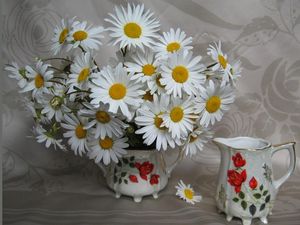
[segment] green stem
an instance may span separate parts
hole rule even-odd
[[[67,94],[66,95],[68,96],[75,93],[89,93],[89,94],[93,93],[87,90],[81,90],[79,91],[74,91]]]
[[[73,61],[65,58],[55,57],[53,58],[40,59],[43,61],[56,60],[63,60],[68,62],[73,63]]]

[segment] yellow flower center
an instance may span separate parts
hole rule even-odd
[[[158,75],[156,78],[156,83],[160,88],[164,88],[165,86],[166,85],[162,85],[160,81],[161,77],[161,75]]]
[[[189,144],[190,143],[191,143],[195,141],[195,139],[196,141],[198,137],[195,137],[191,135],[190,138]]]
[[[42,88],[40,87],[44,86],[44,80],[43,76],[42,76],[39,74],[38,73],[35,77],[35,87],[38,88]]]
[[[55,110],[61,109],[60,108],[63,102],[63,98],[58,96],[54,96],[50,101],[49,104],[50,102],[51,107]]]
[[[59,43],[62,44],[64,43],[68,34],[69,31],[66,27],[65,30],[64,28],[60,34],[59,39]]]
[[[219,96],[213,96],[209,98],[206,103],[206,109],[209,113],[213,113],[217,111],[218,110],[219,110],[221,104],[221,100]]]
[[[142,33],[142,29],[141,28],[137,23],[131,22],[132,23],[127,23],[124,27],[124,31],[125,35],[129,37],[130,38],[138,38],[140,37]]]
[[[174,52],[180,49],[181,45],[177,42],[172,42],[168,44],[167,47],[167,51],[170,52]]]
[[[185,189],[184,192],[186,198],[190,200],[192,200],[194,196],[194,192],[190,189]]]
[[[107,112],[103,111],[97,111],[96,113],[96,117],[97,121],[104,124],[110,122],[111,119],[109,114]]]
[[[186,82],[189,76],[189,73],[187,69],[183,66],[177,66],[173,69],[172,74],[172,76],[174,80],[178,83],[182,83]]]
[[[119,83],[116,83],[112,85],[109,90],[109,94],[112,99],[117,100],[123,99],[125,97],[127,90],[125,86],[123,84]]]
[[[78,83],[82,82],[86,80],[90,73],[90,69],[89,68],[85,68],[80,71],[82,72],[80,72],[78,77],[77,80]]]
[[[163,119],[158,116],[162,115],[162,113],[160,113],[154,117],[154,123],[157,128],[161,130],[166,130],[167,128],[165,126],[161,127],[162,122],[163,124]]]
[[[80,31],[76,31],[73,35],[74,40],[77,41],[82,41],[86,39],[87,39],[88,35],[88,33],[82,30],[78,30]]]
[[[77,137],[77,138],[81,139],[86,137],[87,131],[87,129],[86,131],[80,123],[79,126],[78,124],[75,130],[75,133]]]
[[[144,94],[143,99],[146,100],[147,100],[151,102],[153,101],[153,94],[152,96],[150,91],[148,91]]]
[[[100,139],[99,142],[100,147],[105,150],[110,150],[112,148],[113,144],[113,140],[111,138],[107,137],[103,138],[105,139]]]
[[[223,69],[226,69],[227,65],[227,61],[224,56],[220,55],[218,55],[218,60]]]
[[[180,107],[174,107],[171,111],[170,113],[170,117],[172,121],[176,123],[182,120],[184,115],[184,112],[182,108]]]
[[[149,76],[153,75],[155,73],[155,69],[156,69],[153,65],[149,64],[147,64],[143,66],[142,71],[144,75]]]

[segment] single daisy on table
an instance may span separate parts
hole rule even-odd
[[[75,17],[71,19],[62,19],[60,24],[55,27],[54,32],[54,36],[52,40],[51,39],[52,43],[51,49],[54,55],[56,55],[60,52],[64,51],[68,51],[72,48],[72,44],[67,41],[68,36],[69,38],[70,31],[71,33],[73,22],[74,24]]]
[[[138,126],[142,127],[135,132],[138,134],[143,134],[144,143],[149,146],[156,140],[156,149],[159,150],[164,149],[162,150],[167,150],[167,147],[175,148],[175,144],[180,144],[180,140],[177,138],[172,138],[170,132],[169,134],[168,128],[162,125],[163,121],[161,115],[165,113],[167,109],[169,102],[169,96],[165,95],[161,95],[159,98],[157,95],[153,95],[153,102],[145,102],[142,106],[138,111],[138,116],[136,116],[135,121]]]
[[[187,156],[191,157],[195,155],[198,151],[202,151],[204,146],[208,141],[212,139],[213,135],[213,133],[209,130],[206,128],[202,127],[198,127],[191,132],[188,137],[185,144],[184,143],[183,149],[186,155]]]
[[[91,129],[89,128],[95,127],[94,131],[93,132],[95,136],[95,138],[103,138],[106,136],[110,137],[114,136],[119,137],[123,136],[124,132],[124,130],[129,126],[123,122],[115,115],[114,115],[108,111],[109,106],[104,104],[100,103],[99,107],[96,108],[91,105],[86,104],[84,105],[88,108],[86,109],[81,109],[80,112],[81,115],[89,118],[90,120],[85,126],[86,129]]]
[[[186,93],[189,95],[197,95],[197,89],[205,82],[205,77],[202,72],[203,72],[205,68],[203,64],[200,63],[202,56],[192,57],[192,52],[185,51],[181,51],[178,53],[174,53],[170,54],[167,60],[162,64],[161,69],[161,74],[162,78],[160,80],[160,84],[165,85],[166,93],[171,94],[175,97],[179,96],[181,99],[182,93]]]
[[[142,49],[146,46],[150,48],[155,44],[154,38],[157,38],[158,36],[156,32],[159,30],[159,22],[153,17],[153,13],[149,10],[145,11],[144,5],[137,5],[128,3],[127,8],[122,7],[115,7],[115,13],[116,15],[109,13],[110,18],[107,18],[104,20],[112,24],[112,27],[108,27],[107,30],[109,30],[113,45],[119,44],[120,48],[125,48],[126,46],[130,49],[132,47],[138,47]]]
[[[144,52],[140,50],[134,55],[132,55],[132,62],[126,62],[125,65],[127,70],[130,74],[131,78],[131,80],[136,80],[134,81],[138,82],[146,83],[151,80],[155,80],[155,76],[153,75],[157,74],[157,69],[159,65],[158,60],[155,59],[155,56],[153,52],[149,49],[148,49]]]
[[[93,81],[94,84],[91,88],[91,92],[90,96],[92,99],[91,104],[98,106],[100,102],[109,105],[109,111],[113,113],[117,113],[119,108],[121,110],[122,114],[130,120],[133,115],[130,111],[130,106],[137,107],[143,102],[142,97],[145,93],[141,88],[141,84],[136,83],[129,79],[131,78],[127,75],[127,71],[123,67],[121,63],[114,69],[109,66],[105,67],[101,70],[100,75],[96,77]]]
[[[172,100],[168,107],[167,111],[163,114],[161,116],[163,120],[162,126],[164,126],[168,128],[169,132],[171,132],[172,139],[173,138],[178,138],[178,139],[187,137],[189,132],[191,132],[195,123],[195,119],[198,117],[194,112],[194,103],[192,99],[190,98],[183,99],[179,98],[172,98]]]
[[[158,37],[160,42],[159,42],[155,44],[154,51],[157,52],[157,57],[160,58],[167,58],[169,53],[172,53],[184,50],[190,50],[193,48],[190,44],[192,43],[192,37],[186,37],[186,36],[185,32],[180,30],[180,28],[176,28],[176,32],[172,27],[169,32],[163,32],[163,36]]]
[[[49,64],[44,64],[40,59],[36,64],[35,68],[34,69],[29,66],[24,67],[28,73],[26,75],[28,79],[27,83],[24,87],[20,92],[22,93],[32,91],[32,96],[35,97],[44,93],[50,93],[48,88],[52,86],[53,82],[49,81],[53,78],[53,72],[52,70],[48,70]]]
[[[33,131],[35,135],[35,137],[38,143],[41,143],[46,142],[45,144],[46,148],[49,148],[51,145],[52,144],[56,151],[56,147],[58,147],[63,150],[65,150],[65,146],[62,143],[62,139],[56,139],[52,128],[48,131],[44,129],[41,125],[36,125],[38,126],[34,127]]]
[[[231,67],[232,67],[228,62],[227,55],[222,52],[221,47],[221,43],[219,40],[219,44],[215,43],[214,42],[215,46],[211,45],[208,46],[210,47],[206,50],[208,51],[207,54],[215,61],[215,65],[210,68],[214,71],[220,71],[222,75],[222,86],[228,82],[229,82],[231,75]]]
[[[97,139],[91,142],[90,145],[90,151],[87,153],[89,158],[95,160],[95,163],[99,163],[101,160],[106,165],[110,164],[111,161],[118,163],[118,158],[120,158],[124,155],[127,154],[126,148],[130,145],[126,143],[128,139],[126,138],[121,138],[111,137],[105,136],[107,137]]]
[[[188,203],[193,204],[193,206],[196,202],[200,202],[202,200],[202,196],[200,195],[195,195],[195,191],[193,189],[190,184],[186,185],[184,184],[182,180],[180,180],[180,181],[175,188],[177,189],[176,196],[178,196],[182,199]]]
[[[92,78],[93,69],[97,69],[93,61],[93,58],[90,52],[86,53],[83,53],[75,57],[74,62],[71,66],[70,69],[71,75],[70,73],[69,78],[66,84],[70,84],[70,88],[68,92],[69,93],[74,92],[74,87],[76,87],[83,90],[87,90],[89,86],[88,87],[89,82],[89,78]]]
[[[17,83],[20,88],[24,88],[27,83],[27,73],[28,73],[25,68],[20,68],[16,62],[12,62],[12,64],[5,67],[5,70],[9,72],[9,77],[17,80],[19,82]]]
[[[72,30],[67,40],[73,44],[73,48],[78,48],[76,47],[80,46],[86,51],[96,49],[94,50],[98,50],[100,45],[103,43],[99,40],[105,37],[101,34],[104,30],[104,28],[100,26],[98,27],[92,27],[92,25],[87,25],[87,21],[81,22],[82,23],[75,21],[72,25]]]
[[[200,113],[200,125],[207,127],[211,124],[212,126],[216,121],[220,121],[225,111],[229,110],[229,105],[234,102],[234,94],[232,88],[229,86],[221,86],[217,85],[210,79],[206,88],[200,91],[200,93],[197,97],[195,101],[195,113]]]
[[[54,117],[57,122],[61,122],[65,113],[67,113],[71,111],[66,105],[67,100],[65,96],[64,95],[64,89],[56,84],[55,89],[55,90],[48,94],[44,94],[42,98],[41,103],[43,106],[41,113],[46,115],[49,121],[50,120]]]
[[[86,125],[88,121],[88,119],[80,116],[79,115],[75,115],[70,113],[71,114],[65,114],[64,116],[64,120],[61,124],[62,127],[67,130],[63,135],[65,138],[69,138],[67,143],[71,146],[71,150],[73,150],[76,156],[78,153],[81,157],[83,153],[87,153],[85,152],[88,151],[88,147],[87,143],[89,136],[89,131],[83,127],[87,126]]]

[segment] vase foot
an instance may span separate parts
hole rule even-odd
[[[153,193],[152,195],[154,199],[157,199],[158,197],[158,193]]]
[[[116,191],[115,196],[118,200],[121,196],[121,194],[117,192]]]
[[[242,219],[242,221],[243,225],[251,225],[252,220],[250,219]]]
[[[142,197],[138,196],[134,196],[136,197],[133,197],[134,202],[138,203],[142,201]]]
[[[226,219],[229,223],[231,221],[233,217],[229,215],[228,216],[227,214]]]
[[[267,224],[268,222],[267,218],[265,217],[261,217],[260,219],[262,223]]]

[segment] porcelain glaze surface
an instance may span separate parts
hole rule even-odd
[[[261,139],[246,137],[238,137],[234,138],[215,138],[214,141],[218,146],[221,152],[221,163],[219,173],[216,198],[217,206],[220,212],[224,212],[227,216],[227,221],[229,221],[234,217],[238,217],[242,219],[244,225],[250,225],[253,218],[259,218],[263,223],[267,223],[267,216],[271,214],[275,199],[279,188],[288,178],[294,170],[295,166],[295,155],[294,142],[289,143],[276,146],[272,146],[268,141]],[[274,180],[272,165],[272,156],[276,151],[287,149],[290,155],[290,166],[286,174],[278,180]]]

